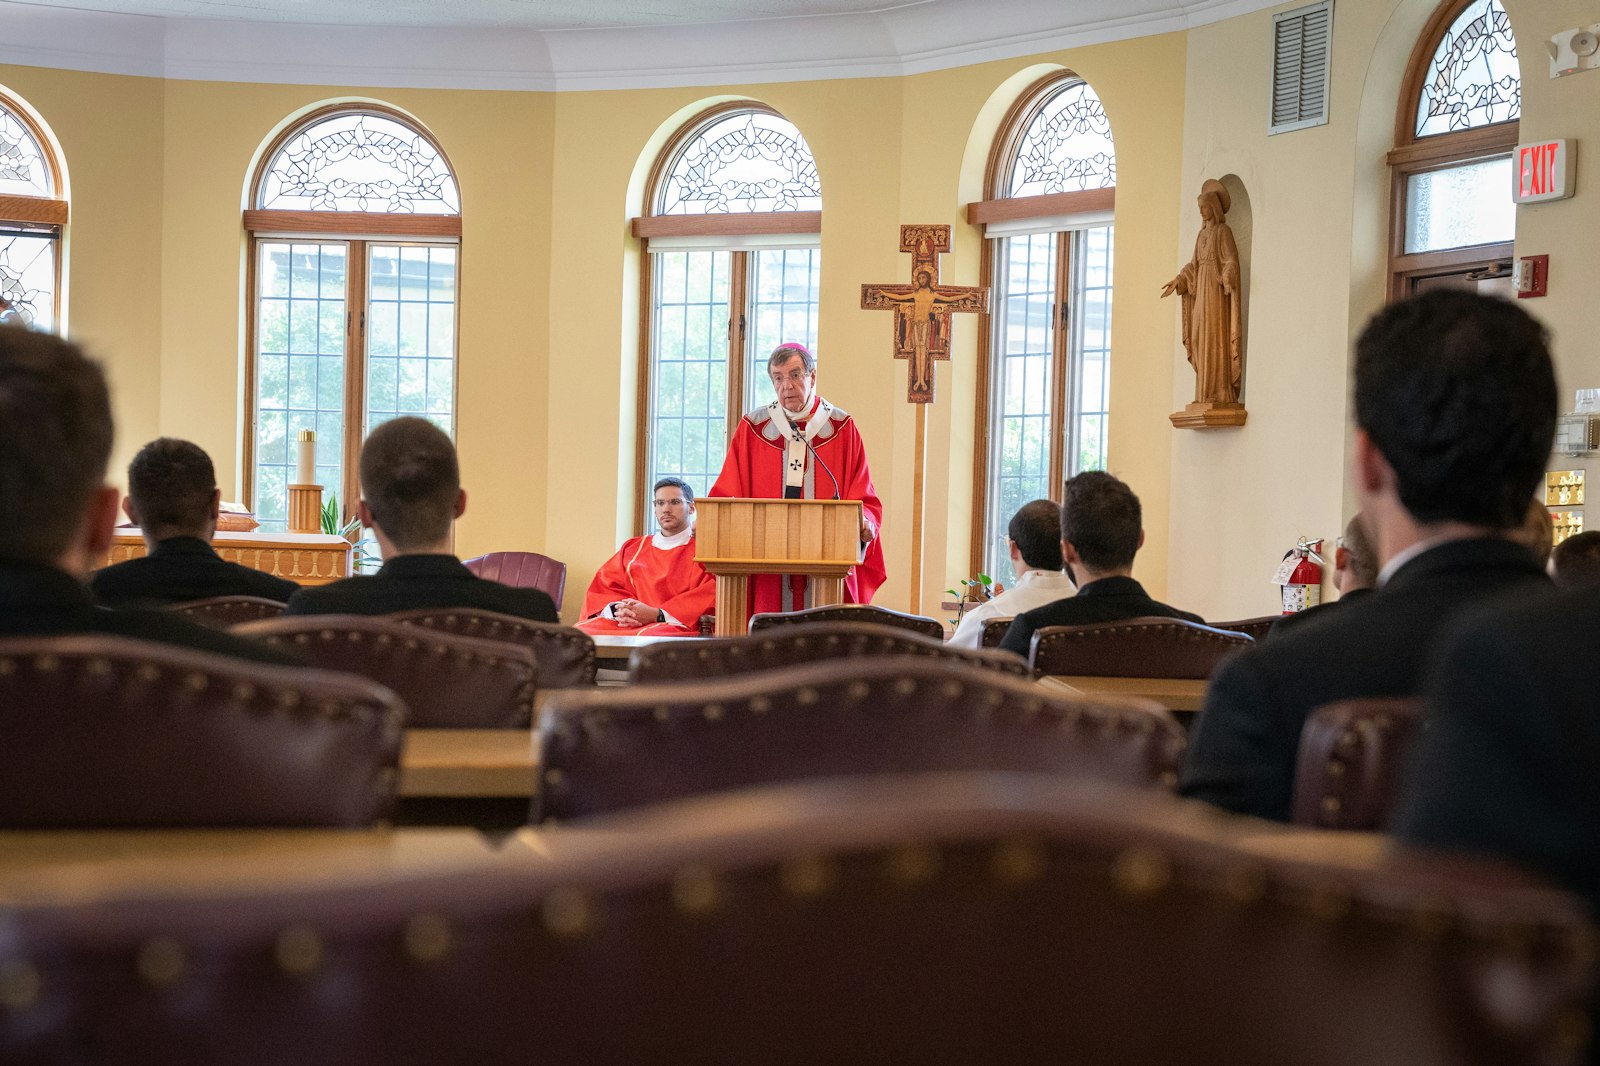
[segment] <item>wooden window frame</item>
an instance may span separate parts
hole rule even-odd
[[[1004,116],[987,161],[984,190],[987,199],[967,205],[966,219],[972,225],[1065,215],[1112,212],[1115,205],[1115,186],[1101,189],[1023,197],[1004,197],[1003,191],[1018,149],[1034,114],[1056,91],[1087,80],[1071,70],[1059,70],[1037,79],[1020,94]],[[1066,422],[1073,355],[1071,307],[1074,270],[1071,230],[1056,233],[1055,296],[1051,306],[1051,419],[1048,499],[1060,502],[1068,459],[1068,435],[1076,436]],[[992,455],[993,403],[997,321],[994,310],[983,313],[977,352],[977,398],[974,425],[973,503],[969,547],[969,567],[972,575],[983,571],[988,532],[989,467]],[[1002,238],[983,239],[979,285],[992,289],[1002,268],[996,253]]]
[[[821,212],[757,212],[686,215],[657,215],[663,182],[683,146],[713,122],[731,113],[756,111],[784,118],[775,108],[748,99],[721,102],[697,113],[683,123],[658,153],[646,180],[644,214],[630,220],[631,235],[642,242],[640,261],[638,360],[634,467],[635,499],[643,502],[649,494],[650,458],[655,367],[652,357],[654,342],[654,282],[652,238],[758,236],[821,233]],[[729,443],[744,412],[749,305],[754,255],[753,251],[728,247],[730,278],[728,297],[726,439]],[[645,534],[649,515],[636,509],[633,527],[634,536]],[[711,486],[699,486],[697,492],[706,493]]]
[[[346,246],[345,421],[342,444],[341,524],[354,517],[360,493],[359,462],[366,411],[367,340],[366,315],[370,299],[368,261],[371,244],[444,245],[457,248],[457,274],[452,356],[457,372],[452,375],[452,411],[459,393],[461,241],[463,216],[368,212],[251,209],[242,212],[242,227],[247,238],[245,348],[244,366],[246,415],[241,452],[241,497],[247,509],[255,509],[255,459],[259,422],[257,367],[257,336],[259,312],[258,271],[261,244],[296,240],[321,244],[341,243]],[[376,114],[397,121],[428,141],[454,178],[457,172],[445,151],[429,131],[399,109],[371,102],[335,104],[314,109],[278,133],[260,156],[250,184],[252,204],[259,203],[263,180],[280,149],[289,139],[333,116],[347,114]]]
[[[70,204],[62,195],[62,167],[51,138],[30,112],[30,107],[19,98],[0,92],[0,104],[22,124],[40,149],[50,180],[51,196],[0,195],[0,228],[8,223],[52,228],[54,233],[40,233],[39,236],[53,238],[57,244],[54,266],[55,279],[52,294],[52,314],[55,327],[59,332],[62,319],[62,277],[66,228],[70,218]]]
[[[1409,58],[1397,106],[1393,149],[1386,156],[1391,176],[1386,297],[1391,304],[1408,296],[1416,279],[1490,269],[1510,261],[1514,254],[1514,241],[1413,253],[1405,252],[1408,179],[1414,175],[1514,154],[1521,123],[1515,120],[1419,138],[1416,133],[1417,112],[1430,65],[1445,32],[1474,0],[1442,0],[1421,31]]]

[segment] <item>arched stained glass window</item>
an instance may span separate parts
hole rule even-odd
[[[709,108],[686,123],[661,153],[647,200],[652,213],[638,222],[665,225],[646,231],[645,286],[651,297],[642,362],[649,406],[641,411],[639,479],[641,501],[648,501],[652,484],[665,475],[684,477],[698,494],[707,490],[719,471],[732,430],[743,412],[773,399],[766,356],[783,341],[799,341],[817,352],[820,264],[821,182],[810,148],[793,122],[754,101],[736,101]]]
[[[1012,164],[1006,196],[1013,197],[1041,195],[1114,187],[1116,183],[1116,155],[1110,124],[1099,98],[1087,82],[1075,81],[1048,96],[1037,107],[1023,132]]]
[[[1016,215],[1017,200],[1029,200],[1036,216],[985,226],[986,277],[992,279],[994,298],[989,329],[982,342],[978,422],[988,428],[977,449],[978,479],[984,499],[980,526],[974,523],[974,568],[1008,585],[1014,581],[1006,543],[1009,520],[1023,504],[1038,498],[1060,499],[1062,481],[1083,470],[1105,467],[1108,426],[1114,231],[1109,216],[1116,182],[1116,154],[1109,118],[1091,85],[1065,70],[1037,82],[1016,103],[997,137],[989,165],[989,195],[1008,202],[1006,216]]]
[[[766,110],[740,109],[712,117],[681,142],[670,162],[658,192],[655,215],[679,215],[792,211],[821,211],[821,186],[812,152],[798,129],[782,116]]]
[[[316,432],[315,475],[327,501],[335,496],[346,519],[360,494],[357,473],[361,442],[376,424],[403,415],[422,417],[454,434],[460,199],[456,180],[439,145],[407,115],[372,104],[314,111],[268,147],[254,180],[253,209],[244,213],[253,256],[249,358],[251,428],[246,438],[251,503],[264,530],[283,531],[287,525],[287,485],[294,479],[297,434],[308,429]],[[307,237],[307,213],[339,213],[336,231]]]
[[[441,153],[426,134],[388,115],[366,111],[340,111],[302,129],[283,142],[270,159],[259,184],[258,208],[272,210],[309,210],[429,214],[459,214],[460,202],[455,179]]]
[[[1389,296],[1396,300],[1427,288],[1442,286],[1499,289],[1507,284],[1517,214],[1512,198],[1512,153],[1519,135],[1520,81],[1516,47],[1509,18],[1498,0],[1444,0],[1434,12],[1413,50],[1397,114],[1396,146],[1389,156],[1401,216],[1392,228]]]
[[[4,202],[0,207],[0,321],[18,321],[32,328],[49,331],[57,329],[59,319],[59,248],[67,215],[67,203],[60,198],[62,183],[48,139],[19,102],[0,92],[0,197]]]
[[[1520,118],[1520,74],[1511,23],[1499,0],[1473,0],[1459,15],[1440,40],[1430,62],[1421,89],[1417,110],[1415,133],[1419,138],[1515,120]]]

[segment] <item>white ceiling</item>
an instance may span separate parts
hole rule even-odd
[[[1290,0],[26,0],[0,0],[0,63],[182,79],[344,86],[491,89],[547,91],[754,84],[817,79],[898,76],[1175,31],[1294,1]]]

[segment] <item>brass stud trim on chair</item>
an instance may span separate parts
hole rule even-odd
[[[1135,847],[1127,850],[1117,857],[1112,867],[1113,883],[1122,894],[1135,899],[1152,898],[1160,894],[1170,885],[1173,878],[1173,867],[1170,859],[1163,853],[1149,847]]]
[[[154,987],[168,987],[181,979],[187,970],[187,953],[181,944],[169,938],[159,937],[146,942],[139,947],[136,958],[136,968],[139,975],[146,983]]]
[[[1037,880],[1043,872],[1046,860],[1045,850],[1037,841],[1025,839],[1001,841],[996,847],[991,860],[991,870],[995,878],[1004,883],[1019,884]]]
[[[0,964],[0,1007],[12,1010],[18,1010],[34,1006],[40,997],[42,989],[42,979],[36,968],[25,960],[8,960]]]
[[[34,663],[35,670],[41,673],[51,673],[57,670],[60,664],[59,660],[56,656],[48,654],[44,654],[36,657]]]
[[[794,896],[809,898],[821,895],[832,889],[837,883],[839,875],[837,869],[827,858],[817,855],[801,855],[785,860],[779,867],[780,882],[785,891]]]
[[[565,888],[554,891],[544,899],[541,910],[543,924],[547,931],[558,938],[573,939],[587,934],[593,927],[595,920],[595,908],[586,894],[576,889]]]
[[[449,955],[454,945],[454,936],[449,923],[443,916],[431,913],[422,913],[414,916],[406,922],[403,932],[403,942],[407,955],[416,961],[426,963],[437,962]]]
[[[322,966],[325,956],[325,950],[322,939],[315,930],[303,923],[286,927],[278,935],[275,941],[274,954],[280,969],[286,973],[297,976],[304,976],[313,973]]]
[[[1230,902],[1240,906],[1252,906],[1264,899],[1267,891],[1269,879],[1267,871],[1263,866],[1253,863],[1241,863],[1229,867],[1224,873],[1222,881],[1223,896]]]
[[[674,905],[680,912],[694,914],[705,913],[716,909],[721,902],[722,890],[716,875],[711,869],[700,865],[692,865],[680,869],[672,878],[671,893]]]
[[[910,843],[886,853],[883,870],[890,880],[905,884],[909,884],[927,880],[937,874],[942,864],[940,853],[932,844]]]

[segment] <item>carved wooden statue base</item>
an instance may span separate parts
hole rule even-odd
[[[1205,402],[1190,402],[1183,410],[1168,416],[1175,428],[1202,429],[1241,426],[1246,423],[1247,413],[1243,403]]]

